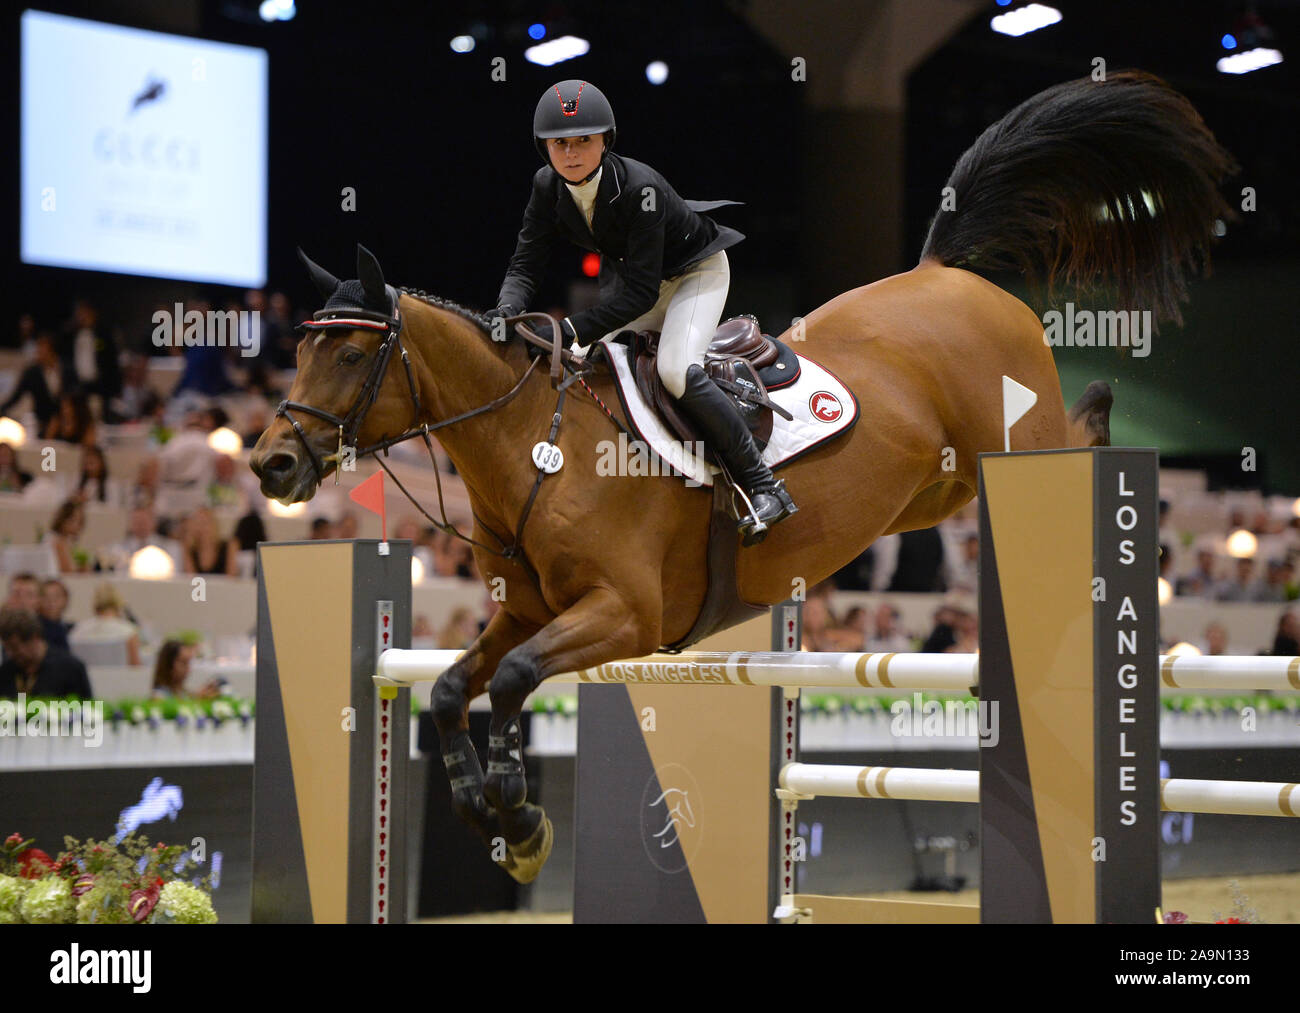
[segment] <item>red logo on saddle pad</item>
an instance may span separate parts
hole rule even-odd
[[[843,411],[840,401],[834,394],[826,391],[818,391],[812,395],[809,401],[809,406],[811,414],[820,421],[827,423],[833,423],[839,419]]]

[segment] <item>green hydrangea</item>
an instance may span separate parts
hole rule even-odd
[[[32,886],[27,890],[21,905],[21,916],[28,924],[70,924],[75,922],[76,910],[69,883],[64,878],[48,877],[33,882]]]
[[[132,921],[128,909],[126,892],[120,884],[97,884],[78,899],[76,905],[76,920],[78,924],[126,924]]]
[[[31,885],[31,881],[11,876],[0,874],[0,924],[10,924],[21,920],[19,912],[23,898]]]
[[[218,920],[209,896],[202,890],[189,884],[176,880],[164,884],[151,920],[157,923],[198,924],[215,924]]]

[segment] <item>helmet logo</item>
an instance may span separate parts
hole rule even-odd
[[[566,100],[560,92],[558,86],[555,87],[555,91],[561,102],[561,107],[563,115],[568,116],[576,116],[578,104],[585,82],[580,82],[578,91],[574,98]]]

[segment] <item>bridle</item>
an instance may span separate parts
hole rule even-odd
[[[415,425],[420,415],[420,402],[407,353],[401,342],[402,322],[397,294],[387,285],[391,313],[386,314],[358,308],[322,310],[296,328],[301,333],[334,329],[360,329],[384,332],[368,374],[348,413],[343,417],[310,405],[286,399],[276,408],[275,416],[287,420],[308,454],[319,482],[323,482],[326,464],[333,463],[336,469],[341,465],[345,446],[355,447],[357,436],[367,414],[374,403],[395,349],[400,352],[413,403],[413,427],[396,439],[367,448],[357,448],[354,453],[359,457],[418,435],[420,431]],[[334,454],[322,457],[316,453],[298,420],[290,414],[291,410],[313,415],[327,422],[338,430],[338,449]]]
[[[494,554],[511,559],[521,554],[521,539],[524,525],[546,472],[540,470],[510,546],[476,514],[475,519],[503,547],[498,550],[463,533],[447,520],[439,469],[429,434],[442,428],[491,411],[506,404],[518,394],[543,358],[535,356],[512,390],[479,407],[433,424],[419,422],[422,407],[407,352],[401,341],[403,327],[398,291],[386,284],[390,313],[383,313],[352,307],[321,310],[295,329],[304,332],[338,329],[383,331],[379,349],[362,386],[345,417],[307,404],[286,399],[276,408],[275,417],[286,419],[309,455],[319,483],[323,481],[327,464],[334,464],[337,485],[346,449],[352,447],[354,460],[371,454],[412,504],[439,529]],[[405,432],[363,448],[356,447],[357,436],[382,384],[395,350],[400,354],[408,384],[412,406],[412,422]],[[433,466],[442,521],[433,518],[404,486],[378,453],[418,436],[423,439]],[[325,421],[338,430],[337,452],[323,457],[317,454],[293,411],[309,414]],[[561,387],[548,441],[555,443],[567,381]],[[508,323],[542,314],[528,313],[506,319]],[[552,319],[557,335],[559,322]],[[526,567],[535,581],[532,567]]]

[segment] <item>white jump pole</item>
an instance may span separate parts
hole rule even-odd
[[[978,683],[978,655],[966,654],[758,652],[689,652],[678,655],[658,655],[610,664],[554,677],[550,682],[627,684],[740,685],[799,688],[850,688],[965,691]],[[1300,691],[1300,657],[1161,656],[1162,686],[1187,689],[1254,690],[1264,689]],[[375,681],[378,685],[401,686],[436,680],[462,653],[454,650],[389,650],[380,655]]]
[[[979,773],[975,771],[791,763],[781,769],[780,787],[797,795],[851,798],[886,798],[904,800],[979,803]],[[1161,803],[1163,811],[1252,816],[1300,817],[1300,784],[1288,783],[1178,779],[1163,779],[1161,783]]]

